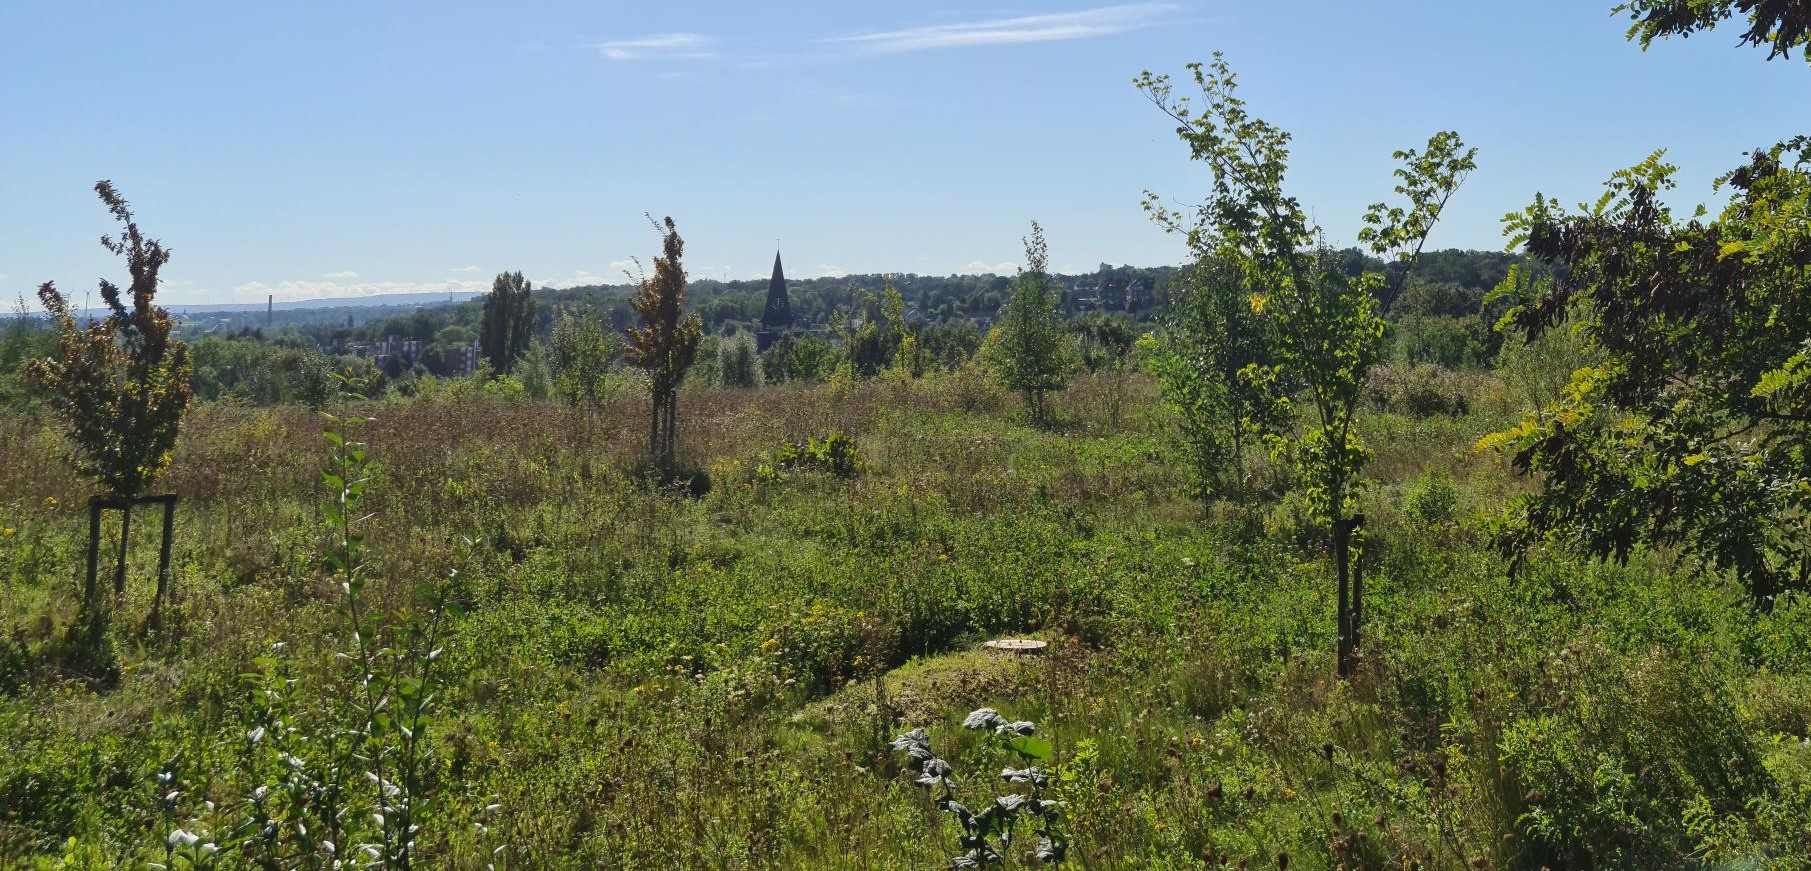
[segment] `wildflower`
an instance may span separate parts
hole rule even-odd
[[[7,527],[0,531],[0,537],[12,537],[15,533],[15,529],[11,527]]]

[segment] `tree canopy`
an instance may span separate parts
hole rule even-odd
[[[1602,361],[1577,370],[1560,398],[1520,424],[1480,443],[1514,450],[1513,465],[1537,477],[1539,490],[1517,504],[1506,544],[1518,551],[1543,538],[1557,538],[1602,557],[1626,561],[1638,541],[1679,545],[1743,579],[1763,604],[1785,589],[1811,589],[1811,296],[1806,293],[1811,243],[1811,138],[1801,137],[1758,152],[1718,181],[1734,195],[1718,217],[1678,219],[1660,197],[1674,186],[1675,169],[1657,154],[1612,176],[1601,198],[1572,212],[1543,196],[1507,221],[1516,243],[1552,273],[1541,281],[1504,283],[1514,305],[1501,324],[1535,341],[1553,329],[1578,329]]]
[[[49,406],[61,416],[77,449],[70,459],[79,471],[94,478],[108,494],[131,499],[142,494],[168,465],[183,415],[191,399],[191,362],[186,344],[171,337],[172,322],[167,311],[155,304],[160,272],[171,254],[158,240],[144,237],[128,204],[108,180],[95,184],[97,194],[123,228],[121,237],[102,236],[102,246],[125,259],[132,280],[124,290],[106,279],[99,280],[99,293],[111,312],[106,318],[80,325],[65,296],[49,281],[39,287],[38,296],[57,328],[56,355],[32,361],[26,372],[45,390]]]

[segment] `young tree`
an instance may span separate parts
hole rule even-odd
[[[528,397],[537,400],[546,400],[552,396],[554,387],[547,349],[538,341],[532,339],[518,362],[516,377]]]
[[[672,474],[676,450],[677,389],[695,359],[703,331],[698,315],[684,313],[686,274],[682,266],[683,242],[671,217],[664,218],[664,226],[654,223],[663,240],[663,255],[654,259],[655,273],[651,278],[643,274],[630,305],[641,318],[641,325],[628,328],[624,357],[629,364],[645,371],[649,375],[652,406],[650,425],[650,457],[664,474]]]
[[[1507,228],[1530,259],[1553,268],[1553,278],[1533,284],[1502,286],[1516,304],[1499,324],[1536,342],[1561,329],[1581,336],[1596,364],[1578,368],[1558,399],[1510,430],[1485,438],[1479,446],[1513,449],[1513,467],[1538,479],[1538,491],[1516,502],[1505,544],[1515,555],[1542,539],[1557,539],[1601,558],[1625,561],[1639,541],[1676,545],[1739,578],[1763,609],[1786,590],[1811,590],[1811,329],[1811,294],[1806,293],[1806,266],[1811,257],[1811,136],[1763,149],[1719,180],[1734,193],[1719,217],[1678,220],[1662,201],[1676,171],[1657,154],[1611,178],[1602,197],[1573,215],[1545,197],[1507,220]]]
[[[1375,252],[1395,258],[1394,277],[1369,271],[1354,278],[1338,267],[1299,202],[1283,191],[1290,134],[1250,114],[1236,93],[1237,79],[1218,52],[1211,63],[1189,65],[1205,102],[1198,112],[1187,97],[1174,98],[1168,77],[1144,72],[1133,83],[1178,124],[1177,131],[1196,159],[1209,163],[1214,188],[1197,210],[1191,238],[1232,269],[1251,293],[1250,306],[1270,324],[1276,362],[1266,371],[1252,371],[1284,399],[1299,384],[1314,412],[1297,434],[1272,437],[1277,451],[1292,458],[1311,514],[1330,526],[1338,585],[1339,669],[1346,676],[1352,671],[1362,610],[1362,585],[1349,579],[1348,546],[1356,526],[1355,501],[1367,453],[1353,426],[1369,368],[1379,357],[1385,327],[1378,302],[1402,284],[1447,199],[1474,166],[1475,149],[1465,149],[1457,134],[1441,132],[1430,139],[1425,154],[1401,150],[1398,191],[1409,200],[1407,207],[1371,206],[1363,238]],[[1147,207],[1164,223],[1181,224],[1182,218],[1147,193]]]
[[[568,403],[587,407],[599,405],[608,393],[611,363],[619,347],[599,319],[566,312],[553,324],[548,352],[556,393]]]
[[[720,386],[732,388],[751,388],[759,386],[761,379],[760,367],[752,339],[745,334],[718,344],[718,378]]]
[[[107,495],[128,500],[141,496],[168,465],[184,413],[192,397],[190,355],[185,343],[171,338],[172,322],[166,310],[154,304],[161,269],[171,256],[158,240],[144,238],[128,205],[108,181],[100,181],[94,189],[124,230],[119,239],[103,236],[102,246],[125,259],[132,278],[126,291],[102,278],[98,290],[111,312],[106,318],[80,326],[67,298],[49,281],[40,286],[38,296],[57,328],[56,355],[28,363],[27,374],[43,389],[48,405],[62,418],[75,449],[70,461],[80,472],[93,478]]]
[[[898,354],[906,337],[903,297],[889,280],[879,295],[872,294],[854,285],[850,285],[851,305],[849,312],[838,319],[851,376],[861,379],[872,378],[891,366]]]
[[[521,272],[497,274],[485,303],[479,334],[480,352],[496,375],[510,374],[517,360],[528,350],[534,334],[535,314],[532,287]]]
[[[1047,246],[1040,225],[1033,220],[1031,234],[1024,239],[1026,263],[1020,270],[1016,289],[1001,313],[1002,329],[994,363],[1003,381],[1009,388],[1024,394],[1032,420],[1036,423],[1045,423],[1048,417],[1046,394],[1066,387],[1074,367],[1067,336],[1059,315],[1060,299],[1047,272]]]
[[[1283,422],[1279,407],[1262,376],[1275,365],[1267,326],[1253,310],[1249,293],[1235,270],[1214,259],[1211,250],[1201,250],[1181,294],[1167,314],[1163,329],[1153,337],[1146,359],[1158,381],[1161,397],[1177,420],[1179,438],[1190,460],[1192,485],[1205,513],[1215,498],[1243,493],[1247,439],[1275,432]],[[1206,240],[1206,234],[1194,233],[1190,238]]]

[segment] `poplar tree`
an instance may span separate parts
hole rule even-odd
[[[494,279],[492,288],[485,302],[479,337],[480,351],[494,373],[501,375],[511,372],[516,362],[528,349],[534,333],[535,311],[531,285],[520,271],[513,273],[501,273]]]

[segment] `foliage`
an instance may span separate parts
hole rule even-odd
[[[315,349],[290,347],[248,339],[207,337],[190,344],[195,397],[202,400],[234,399],[260,405],[297,404],[319,409],[330,400],[334,393],[330,362]]]
[[[1519,331],[1505,331],[1494,369],[1516,402],[1518,411],[1530,413],[1553,405],[1561,400],[1574,372],[1600,362],[1577,320],[1545,330],[1532,341]]]
[[[873,378],[892,366],[907,335],[908,326],[905,320],[903,298],[889,281],[878,296],[854,286],[849,287],[850,307],[837,316],[837,328],[840,334],[849,374],[856,379]]]
[[[1064,802],[1043,797],[1052,777],[1035,763],[1051,764],[1055,760],[1052,742],[1038,735],[1036,725],[1029,721],[1008,721],[992,708],[981,708],[970,713],[963,721],[963,728],[987,733],[1028,766],[1021,768],[1006,766],[999,776],[1005,783],[1024,787],[996,797],[976,813],[955,798],[954,766],[934,753],[928,735],[921,727],[897,736],[890,746],[906,755],[907,764],[920,775],[914,781],[920,788],[942,788],[934,803],[940,810],[956,818],[963,829],[959,844],[966,852],[949,860],[951,868],[974,868],[1005,863],[1012,850],[1021,814],[1034,820],[1032,833],[1037,839],[1030,854],[1036,864],[1060,864],[1066,857],[1070,843],[1063,825]]]
[[[107,180],[96,183],[96,192],[124,229],[118,241],[103,235],[101,244],[112,254],[124,257],[132,277],[123,300],[121,288],[102,278],[98,292],[112,312],[104,319],[79,326],[66,297],[49,281],[40,286],[38,296],[57,328],[56,356],[31,361],[25,371],[43,390],[48,404],[62,419],[76,450],[70,459],[78,471],[93,478],[107,494],[131,499],[145,492],[169,463],[183,416],[191,398],[191,364],[187,344],[171,338],[172,321],[166,311],[154,303],[160,271],[171,255],[158,240],[144,238],[128,205]]]
[[[1024,395],[1033,422],[1042,423],[1048,419],[1047,395],[1067,386],[1074,367],[1073,351],[1059,316],[1060,295],[1054,288],[1047,270],[1048,250],[1041,227],[1033,220],[1030,235],[1024,239],[1026,262],[1021,268],[1014,293],[1001,313],[1000,336],[993,361],[1005,386]]]
[[[555,391],[560,398],[572,405],[592,407],[602,404],[611,387],[611,363],[618,351],[618,344],[600,320],[566,311],[553,323],[548,350]]]
[[[1469,409],[1469,390],[1460,374],[1444,367],[1429,363],[1375,367],[1368,374],[1366,386],[1369,397],[1377,407],[1419,417],[1438,415],[1464,415]]]
[[[861,460],[855,440],[840,432],[833,432],[820,439],[813,436],[802,442],[789,442],[776,451],[770,468],[777,470],[812,470],[825,472],[843,478],[853,477],[861,467]]]
[[[681,262],[683,243],[670,216],[654,226],[663,239],[663,255],[655,259],[655,276],[642,278],[632,304],[642,323],[627,330],[628,340],[623,352],[627,363],[648,373],[651,397],[649,457],[665,473],[673,471],[677,439],[677,398],[679,386],[695,360],[703,329],[698,315],[684,313],[686,275]]]
[[[529,349],[535,330],[535,307],[531,283],[519,272],[501,273],[495,277],[491,291],[485,300],[482,320],[478,333],[480,352],[495,374],[502,375],[511,374],[517,362]]]
[[[1260,374],[1273,365],[1271,341],[1267,329],[1248,301],[1250,296],[1233,271],[1209,259],[1213,254],[1204,251],[1164,325],[1149,344],[1145,363],[1157,379],[1166,408],[1175,416],[1180,443],[1189,459],[1195,493],[1205,508],[1217,497],[1242,492],[1245,482],[1247,438],[1274,432],[1283,423],[1279,405],[1272,398]],[[1196,228],[1188,236],[1199,244],[1208,228]]]
[[[1425,473],[1412,480],[1405,486],[1403,498],[1403,510],[1411,518],[1421,523],[1430,524],[1449,522],[1454,519],[1458,498],[1458,491],[1450,475],[1442,471]]]
[[[444,621],[449,609],[444,590],[422,615],[403,611],[396,626],[384,627],[363,610],[362,594],[368,583],[363,532],[372,515],[360,513],[372,477],[365,443],[357,440],[357,431],[371,421],[348,411],[322,414],[327,426],[323,433],[332,450],[330,465],[320,475],[332,498],[324,504],[324,524],[332,542],[324,556],[339,580],[353,653],[344,659],[353,671],[346,685],[353,688],[345,700],[357,714],[345,763],[358,762],[371,782],[370,806],[377,829],[377,841],[360,847],[377,864],[392,868],[410,868],[424,813],[431,722],[439,697],[436,661],[441,659]],[[361,398],[358,383],[343,379],[348,404]],[[387,645],[381,640],[387,628],[396,637]]]
[[[840,349],[824,338],[813,335],[798,335],[787,333],[779,336],[761,357],[763,381],[768,384],[778,384],[790,382],[815,382],[824,380],[842,364]]]
[[[1795,48],[1800,49],[1807,61],[1811,63],[1811,11],[1802,0],[1628,0],[1613,7],[1612,13],[1627,13],[1633,22],[1628,32],[1628,39],[1638,40],[1644,50],[1657,38],[1676,36],[1687,37],[1695,32],[1712,29],[1725,20],[1740,15],[1746,19],[1749,28],[1739,38],[1739,43],[1769,47],[1768,58],[1789,57]]]
[[[1348,546],[1367,453],[1354,424],[1369,368],[1380,356],[1385,325],[1379,306],[1397,296],[1448,199],[1475,165],[1475,149],[1466,149],[1456,133],[1442,132],[1431,137],[1424,152],[1398,150],[1397,190],[1408,206],[1372,205],[1359,236],[1378,256],[1386,257],[1393,272],[1351,271],[1325,246],[1298,201],[1283,192],[1290,135],[1250,113],[1236,93],[1236,76],[1218,53],[1211,64],[1189,66],[1205,102],[1198,113],[1188,97],[1174,98],[1169,77],[1143,72],[1133,83],[1178,125],[1177,132],[1195,159],[1207,162],[1214,178],[1212,193],[1197,209],[1188,237],[1198,254],[1210,251],[1250,290],[1250,306],[1266,320],[1273,345],[1269,368],[1249,366],[1241,375],[1261,379],[1278,403],[1287,403],[1299,386],[1311,402],[1314,415],[1299,431],[1270,434],[1273,452],[1292,461],[1308,512],[1331,529],[1338,589],[1339,674],[1351,675],[1363,589],[1348,583]],[[1184,219],[1147,192],[1145,206],[1161,225],[1182,227]]]
[[[13,315],[0,332],[0,408],[20,408],[29,405],[30,382],[25,369],[29,361],[47,356],[56,348],[56,336],[28,312],[22,296]]]
[[[1508,580],[1503,560],[1471,539],[1370,501],[1370,645],[1355,681],[1333,681],[1323,627],[1333,609],[1323,528],[1306,522],[1268,534],[1225,512],[1188,524],[1183,458],[1147,414],[1060,432],[1022,426],[1014,402],[967,403],[978,383],[936,373],[919,382],[692,393],[699,452],[717,486],[697,498],[635,483],[640,398],[622,392],[591,416],[548,402],[394,397],[347,411],[379,416],[352,439],[370,443],[362,516],[368,580],[358,605],[374,647],[404,648],[400,613],[426,616],[464,534],[478,533],[443,616],[413,855],[417,867],[543,866],[932,868],[946,864],[959,826],[873,753],[887,738],[922,724],[959,776],[958,798],[982,797],[1012,751],[957,726],[971,709],[990,704],[1062,740],[1045,797],[1064,801],[1072,861],[1107,867],[1271,866],[1286,851],[1294,867],[1576,867],[1571,848],[1640,849],[1647,868],[1756,855],[1803,865],[1811,783],[1811,601],[1789,594],[1761,614],[1721,574],[1642,546],[1625,568],[1552,552]],[[181,493],[169,643],[114,623],[118,683],[70,681],[59,643],[79,604],[67,580],[82,564],[81,481],[54,463],[58,442],[26,415],[0,414],[0,517],[0,662],[9,688],[0,689],[0,866],[88,856],[94,868],[160,863],[175,829],[214,845],[226,867],[302,855],[297,820],[349,860],[381,841],[368,765],[345,754],[365,739],[345,593],[321,567],[319,418],[296,408],[223,404],[194,409],[167,476]],[[1380,500],[1462,457],[1477,433],[1499,425],[1484,372],[1463,417],[1418,418],[1375,409],[1360,417]],[[767,487],[748,468],[806,432],[847,434],[868,461],[853,481],[802,471]],[[1497,505],[1520,487],[1505,467],[1464,460],[1452,473],[1460,507]],[[1007,659],[971,649],[973,639],[1034,633],[1053,642],[1046,658]],[[1138,372],[1128,378],[1137,410],[1154,401],[1156,386]],[[1085,378],[1069,388],[1081,409],[1100,387]],[[1010,862],[1031,849],[1023,811]],[[280,833],[269,853],[257,837],[274,821]],[[1535,834],[1577,830],[1571,843]]]
[[[516,377],[526,396],[539,400],[549,399],[554,393],[554,383],[547,349],[537,340],[531,340],[518,362]]]
[[[717,371],[718,382],[722,387],[737,388],[752,388],[761,385],[761,369],[753,339],[745,334],[718,344]]]
[[[1555,277],[1503,287],[1515,304],[1501,324],[1535,343],[1553,330],[1571,329],[1583,337],[1597,362],[1574,371],[1561,399],[1479,445],[1513,450],[1514,468],[1538,478],[1538,491],[1517,503],[1506,545],[1517,550],[1546,537],[1559,538],[1597,556],[1626,562],[1640,541],[1679,545],[1741,578],[1763,605],[1785,589],[1811,589],[1811,542],[1805,523],[1811,500],[1811,298],[1803,291],[1804,264],[1811,256],[1811,141],[1803,138],[1762,151],[1718,181],[1735,193],[1718,218],[1677,220],[1659,196],[1674,186],[1675,168],[1656,155],[1611,177],[1601,198],[1572,215],[1545,197],[1507,219],[1506,228],[1532,259],[1554,268]]]
[[[1078,357],[1081,366],[1090,373],[1113,372],[1127,364],[1139,333],[1132,319],[1124,315],[1109,315],[1104,312],[1089,312],[1070,321],[1069,330],[1076,338]]]

